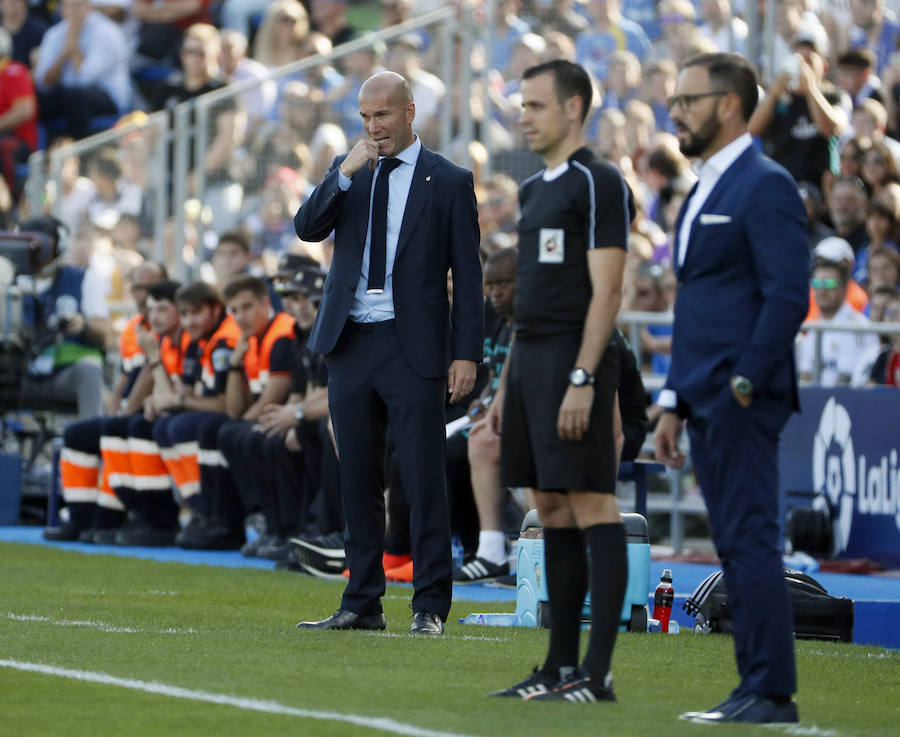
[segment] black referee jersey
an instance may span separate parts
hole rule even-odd
[[[586,147],[581,147],[563,164],[553,170],[543,170],[524,181],[520,187],[519,253],[514,306],[514,320],[517,339],[566,334],[581,334],[592,293],[586,253],[594,248],[614,247],[627,248],[628,234],[635,212],[631,191],[618,168],[608,161],[597,157]]]

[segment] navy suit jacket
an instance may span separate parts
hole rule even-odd
[[[808,309],[809,269],[805,209],[794,181],[785,169],[750,146],[721,176],[691,226],[685,262],[677,267],[678,241],[672,246],[679,286],[675,307],[672,355],[666,386],[678,395],[680,410],[706,416],[734,374],[748,378],[754,386],[754,395],[789,402],[798,410],[793,341]],[[687,205],[685,200],[674,231],[678,235]]]
[[[433,378],[445,376],[451,360],[483,360],[484,318],[482,275],[479,254],[480,237],[472,174],[423,146],[416,164],[400,230],[392,280],[395,317],[401,348],[408,362],[419,375]],[[325,282],[322,302],[308,341],[309,350],[326,355],[333,351],[347,321],[361,273],[373,174],[366,165],[352,176],[352,187],[343,193],[338,186],[338,168],[345,156],[336,158],[327,176],[300,208],[294,219],[297,236],[306,241],[321,241],[334,229],[334,258]],[[453,270],[453,308],[451,313],[447,290],[447,270]]]

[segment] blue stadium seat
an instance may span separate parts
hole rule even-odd
[[[637,459],[631,462],[621,462],[618,477],[619,481],[633,481],[635,485],[635,511],[646,518],[647,512],[647,473],[665,473],[665,466],[657,462]]]

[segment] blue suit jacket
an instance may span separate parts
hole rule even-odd
[[[721,176],[692,224],[685,262],[675,269],[679,284],[676,303],[671,366],[665,387],[677,393],[681,410],[685,402],[694,413],[706,415],[733,375],[745,376],[754,384],[754,395],[790,402],[798,410],[793,346],[796,333],[808,310],[809,254],[806,242],[805,210],[794,181],[785,169],[751,146]],[[687,199],[676,222],[675,233],[679,233],[687,204]],[[677,240],[672,253],[677,264]]]
[[[400,230],[392,280],[394,309],[398,335],[403,353],[414,370],[424,377],[445,377],[451,360],[483,360],[484,318],[482,275],[479,254],[480,237],[472,174],[423,146],[416,164]],[[334,258],[324,285],[324,295],[307,345],[313,352],[327,354],[333,351],[348,318],[361,272],[373,175],[367,166],[354,173],[350,189],[343,193],[338,186],[338,168],[345,156],[336,158],[327,176],[300,208],[294,219],[297,236],[306,241],[321,241],[334,229]],[[453,306],[451,314],[447,290],[447,270],[453,270]]]

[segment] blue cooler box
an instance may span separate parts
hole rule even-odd
[[[536,510],[531,510],[525,517],[518,542],[516,615],[520,626],[546,626],[548,596],[544,571],[544,549],[543,530]],[[650,588],[650,551],[647,521],[641,514],[621,514],[626,533],[629,575],[622,609],[620,630],[645,632],[647,627],[647,605]],[[590,620],[590,592],[585,601],[583,619]]]

